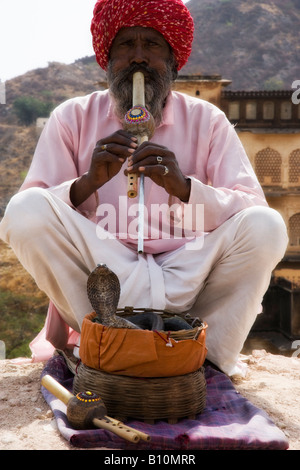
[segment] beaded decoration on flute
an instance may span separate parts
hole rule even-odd
[[[129,110],[126,114],[125,117],[125,121],[130,124],[131,123],[141,123],[146,122],[150,120],[150,114],[147,110],[147,109],[141,106],[135,106]]]
[[[101,400],[100,396],[92,392],[88,391],[84,392],[81,392],[76,395],[76,398],[80,401],[82,401],[86,403],[89,402],[94,402],[101,401]]]
[[[155,131],[155,123],[153,117],[149,111],[143,106],[139,105],[135,105],[128,111],[124,117],[123,128],[129,132],[137,137],[147,136],[149,141],[153,135]]]

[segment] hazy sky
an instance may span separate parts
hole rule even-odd
[[[0,78],[2,82],[36,68],[45,67],[52,61],[71,63],[76,59],[94,54],[91,38],[90,27],[93,11],[96,0],[38,0],[0,0]]]

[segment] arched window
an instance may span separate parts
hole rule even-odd
[[[268,147],[258,152],[255,157],[255,171],[258,178],[261,184],[270,185],[277,185],[281,183],[281,168],[282,160],[280,154],[275,150]]]
[[[296,149],[290,154],[289,159],[289,183],[291,183],[298,184],[300,187],[300,149]]]
[[[300,246],[300,213],[297,213],[292,216],[289,220],[289,240],[290,246]]]

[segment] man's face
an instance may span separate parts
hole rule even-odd
[[[151,28],[137,27],[131,28],[124,28],[119,31],[115,38],[110,51],[110,57],[108,69],[108,80],[111,92],[115,98],[119,114],[122,118],[128,110],[132,107],[132,80],[133,74],[137,71],[143,72],[145,77],[145,97],[146,105],[153,115],[154,118],[158,124],[161,119],[162,111],[166,98],[170,90],[172,83],[176,77],[177,73],[174,56],[168,43],[160,33]]]
[[[166,69],[166,63],[169,59],[171,54],[170,46],[161,34],[157,31],[151,28],[137,27],[133,27],[129,28],[123,28],[119,31],[114,40],[110,52],[110,58],[114,64],[114,72],[117,73],[128,67],[133,63],[144,63],[153,68],[159,73],[165,73]]]

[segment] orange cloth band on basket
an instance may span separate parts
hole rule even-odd
[[[207,351],[205,344],[206,330],[206,324],[196,339],[191,339],[176,341],[168,337],[168,333],[146,330],[106,327],[92,321],[96,314],[92,313],[84,318],[81,332],[80,355],[81,360],[86,366],[112,374],[136,377],[167,377],[183,375],[198,370],[203,364]]]

